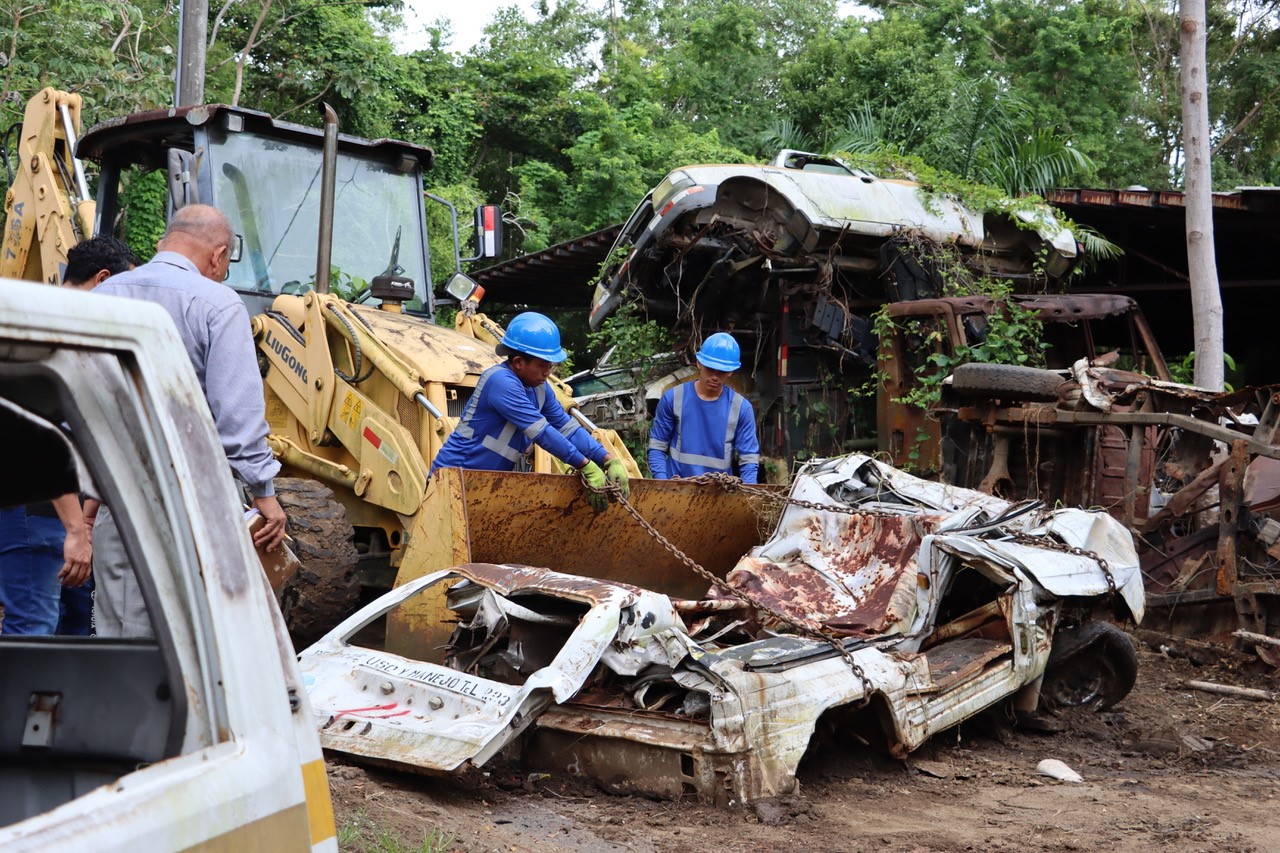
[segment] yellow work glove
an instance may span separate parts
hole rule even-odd
[[[607,482],[605,472],[595,463],[589,460],[584,467],[579,470],[587,488],[586,500],[595,512],[601,512],[606,508],[608,500],[607,496],[603,491],[606,487]]]
[[[625,466],[621,460],[614,458],[609,461],[606,465],[606,474],[608,482],[618,486],[623,497],[629,498],[630,494],[629,479]]]

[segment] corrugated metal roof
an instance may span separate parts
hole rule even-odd
[[[1186,205],[1185,193],[1180,191],[1150,190],[1143,188],[1121,189],[1061,189],[1048,191],[1045,198],[1052,204],[1066,206],[1116,206],[1184,209]],[[1280,206],[1280,188],[1258,187],[1240,187],[1231,192],[1214,192],[1212,198],[1214,207],[1218,209],[1260,212],[1273,211]]]
[[[487,303],[526,304],[550,307],[589,307],[593,292],[591,284],[622,227],[617,224],[550,247],[546,249],[481,269],[470,275],[485,288]]]

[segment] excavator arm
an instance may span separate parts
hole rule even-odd
[[[82,165],[73,154],[81,123],[81,97],[46,87],[27,103],[18,148],[18,165],[5,200],[6,221],[0,258],[0,276],[56,284],[61,283],[70,247],[92,234],[96,208],[90,196]]]

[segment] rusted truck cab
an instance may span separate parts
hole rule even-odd
[[[989,316],[1000,310],[1000,301],[981,296],[926,299],[888,304],[885,309],[892,322],[892,333],[881,338],[878,353],[877,421],[880,451],[887,453],[892,464],[942,474],[945,482],[977,487],[980,480],[964,476],[955,468],[960,448],[943,449],[941,422],[924,408],[904,400],[923,385],[927,376],[943,371],[931,356],[957,357],[958,352],[984,343]],[[1168,368],[1142,312],[1132,298],[1115,295],[1027,295],[1010,297],[1015,304],[1035,312],[1044,324],[1046,368],[1066,372],[1078,359],[1108,357],[1134,371],[1164,381],[1171,379]],[[997,383],[992,394],[1010,391]]]
[[[1014,499],[1037,499],[1049,505],[1102,507],[1136,535],[1154,625],[1190,635],[1228,638],[1234,628],[1273,636],[1280,632],[1280,521],[1274,517],[1280,494],[1280,394],[1274,385],[1221,394],[1175,383],[1142,314],[1130,298],[1110,295],[1012,297],[1017,304],[1035,311],[1044,324],[1045,368],[976,363],[957,365],[945,359],[982,343],[986,324],[1000,304],[981,298],[923,300],[887,306],[893,330],[881,340],[878,410],[882,448],[893,462],[924,471],[944,482]],[[904,401],[925,379],[949,373],[927,410]],[[1260,657],[1280,664],[1272,648],[1257,646]]]

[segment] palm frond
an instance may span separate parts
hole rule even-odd
[[[813,137],[790,118],[783,117],[775,120],[759,137],[762,146],[767,150],[777,151],[783,149],[792,149],[806,151],[812,151],[814,147]]]
[[[1085,253],[1091,260],[1115,260],[1124,254],[1124,249],[1108,240],[1099,232],[1090,226],[1076,224],[1073,229],[1073,233],[1076,239],[1083,247]]]

